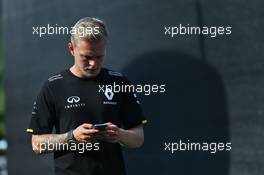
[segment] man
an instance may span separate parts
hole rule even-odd
[[[142,124],[146,122],[135,94],[131,92],[125,92],[115,93],[109,86],[115,84],[122,85],[130,83],[121,73],[102,68],[107,42],[107,31],[104,23],[100,19],[86,17],[78,21],[75,25],[71,33],[71,41],[68,45],[70,52],[74,58],[74,65],[69,69],[49,78],[44,84],[34,103],[30,125],[26,132],[32,133],[32,143],[33,151],[38,154],[52,152],[54,152],[55,166],[55,175],[124,175],[125,171],[121,148],[123,146],[134,148],[140,147],[144,141],[144,136]],[[57,133],[51,133],[54,126]],[[96,124],[104,124],[99,126]]]

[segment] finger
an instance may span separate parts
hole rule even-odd
[[[106,129],[109,130],[115,130],[115,131],[119,129],[117,126],[112,124],[112,125],[107,126]]]
[[[82,135],[81,138],[82,140],[86,140],[91,138],[91,135]]]
[[[108,134],[113,134],[117,132],[114,130],[106,130],[107,135]]]
[[[115,131],[109,130],[107,130],[105,134],[105,136],[110,137],[114,137],[118,135],[119,134]]]
[[[105,123],[109,126],[116,125],[110,122]]]
[[[85,129],[84,128],[83,133],[87,135],[94,134],[99,132],[99,130],[95,129]]]
[[[88,123],[84,123],[83,125],[82,123],[82,127],[88,129],[92,129],[93,127],[93,125]]]
[[[108,126],[106,127],[117,127],[118,129],[117,125],[114,124],[110,122],[107,123]]]

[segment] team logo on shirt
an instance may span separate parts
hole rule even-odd
[[[114,96],[114,93],[113,93],[111,88],[106,87],[104,93],[105,97],[109,100],[108,101],[104,101],[103,104],[107,104],[116,105],[117,103],[118,102],[113,102],[112,100]]]
[[[85,103],[79,103],[81,99],[79,98],[81,97],[75,96],[71,96],[69,97],[68,97],[66,101],[67,101],[67,105],[65,105],[65,109],[74,108],[80,107],[84,107],[85,105]]]
[[[110,88],[106,88],[105,92],[104,93],[104,94],[109,101],[111,101],[113,98],[114,94]]]
[[[72,96],[68,98],[67,101],[69,103],[78,103],[80,101],[80,97],[76,96]]]

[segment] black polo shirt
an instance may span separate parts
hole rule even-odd
[[[129,81],[120,73],[103,68],[97,76],[92,78],[80,78],[72,74],[70,70],[66,70],[56,75],[49,78],[44,84],[34,103],[33,107],[32,116],[29,127],[27,131],[33,134],[51,134],[54,126],[57,134],[65,133],[75,128],[84,123],[96,124],[110,122],[125,129],[134,128],[146,122],[141,109],[139,101],[133,92],[128,92],[128,88],[124,90],[124,85],[131,85]],[[55,165],[55,175],[125,175],[125,170],[121,148],[118,143],[111,143],[98,141],[97,145],[90,145],[93,149],[81,153],[77,151],[58,151],[54,153]],[[126,92],[119,92],[122,90]]]

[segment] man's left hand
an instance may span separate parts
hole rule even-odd
[[[100,140],[107,141],[107,142],[116,143],[120,141],[120,135],[122,131],[122,129],[117,126],[116,125],[111,123],[111,122],[106,123],[109,125],[105,128],[105,130],[100,131],[96,134],[96,138]]]

